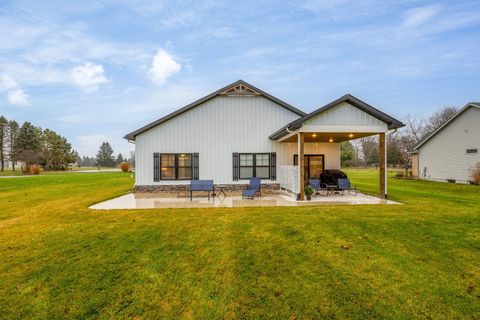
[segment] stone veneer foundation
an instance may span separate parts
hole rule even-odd
[[[135,186],[135,193],[176,193],[180,192],[185,191],[188,185],[146,185],[142,186]],[[234,193],[241,193],[247,186],[247,184],[219,184],[223,188],[225,192]],[[262,184],[261,189],[262,193],[271,194],[276,194],[280,193],[280,184]]]

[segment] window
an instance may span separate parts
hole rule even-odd
[[[160,160],[161,164],[160,177],[161,180],[192,180],[192,154],[160,154]]]
[[[265,179],[270,179],[270,154],[263,154],[259,153],[257,154],[239,154],[240,160],[240,179],[248,179],[251,177],[259,177]]]
[[[467,149],[466,152],[468,154],[476,154],[478,153],[478,149],[474,148],[476,149]]]
[[[162,154],[160,155],[161,161],[161,179],[164,180],[172,180],[176,179],[175,168],[175,155],[173,154]]]

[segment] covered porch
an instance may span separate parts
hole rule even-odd
[[[320,179],[319,175],[326,170],[340,169],[340,143],[342,142],[370,136],[378,136],[379,148],[379,188],[378,195],[380,199],[387,199],[387,184],[386,173],[387,147],[385,135],[390,131],[402,127],[402,123],[358,99],[350,95],[347,95],[289,124],[271,135],[269,139],[276,140],[279,144],[279,149],[283,159],[279,166],[281,188],[297,195],[299,200],[305,200],[304,188],[309,178]]]

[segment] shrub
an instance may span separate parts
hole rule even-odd
[[[310,197],[315,191],[310,185],[307,185],[306,187],[305,185],[304,192],[307,197]]]
[[[119,166],[122,171],[124,172],[128,172],[130,168],[130,164],[127,162],[121,162]]]
[[[39,175],[40,173],[40,166],[35,164],[36,165],[31,165],[30,168],[30,173],[34,175]]]
[[[475,164],[471,170],[472,173],[471,174],[472,182],[477,185],[480,184],[480,162],[479,162]]]
[[[404,177],[404,173],[402,172],[397,172],[395,175],[396,178],[403,178]]]

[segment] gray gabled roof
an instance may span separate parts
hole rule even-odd
[[[386,114],[370,105],[355,97],[350,94],[346,94],[338,99],[296,120],[290,123],[284,127],[272,134],[269,138],[273,140],[276,140],[288,134],[289,131],[296,130],[302,127],[303,123],[307,120],[320,114],[336,106],[341,103],[346,102],[354,106],[372,116],[388,124],[388,129],[395,129],[405,126],[402,122]]]
[[[471,107],[475,107],[480,109],[480,102],[470,102],[461,109],[456,113],[447,121],[438,128],[429,134],[427,135],[422,139],[413,147],[412,152],[416,151],[424,144],[444,128],[461,114],[469,108]]]
[[[294,113],[300,116],[304,116],[306,113],[281,100],[246,82],[242,80],[239,80],[222,88],[208,95],[185,106],[155,121],[124,136],[125,139],[132,141],[134,141],[136,136],[154,127],[171,119],[196,107],[216,97],[221,93],[232,87],[234,87],[240,84],[244,85],[250,88],[259,93],[264,97]]]

